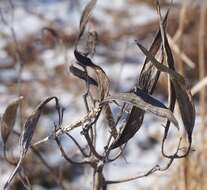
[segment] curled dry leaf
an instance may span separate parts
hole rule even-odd
[[[44,101],[40,103],[29,117],[26,122],[24,128],[24,130],[21,141],[21,146],[24,152],[26,153],[30,145],[32,138],[32,137],[37,126],[37,124],[38,122],[43,109],[47,103],[48,103],[52,100],[55,99],[56,103],[56,108],[59,115],[60,116],[59,103],[57,97],[49,97],[44,100]],[[60,117],[59,118],[60,121]]]
[[[2,139],[4,144],[6,144],[7,141],[9,136],[13,129],[15,123],[16,117],[17,112],[19,104],[20,104],[22,99],[24,98],[22,97],[18,97],[18,98],[10,103],[7,107],[2,117],[1,122],[1,133]]]
[[[33,112],[28,118],[24,126],[24,130],[21,138],[20,145],[20,157],[17,165],[12,174],[11,174],[4,187],[4,189],[7,189],[8,186],[19,170],[21,166],[21,164],[30,146],[31,142],[33,136],[43,109],[47,103],[48,103],[52,100],[55,99],[56,103],[56,108],[58,112],[59,118],[59,122],[60,120],[60,110],[59,103],[57,97],[49,97],[39,104]]]
[[[112,96],[105,98],[103,102],[107,102],[115,100],[123,101],[123,102],[131,104],[143,110],[144,111],[152,113],[157,116],[160,117],[168,119],[178,128],[179,128],[178,122],[177,121],[172,112],[163,104],[154,98],[147,94],[144,94],[142,91],[142,94],[128,93],[119,93]]]
[[[85,81],[91,85],[98,86],[97,82],[91,77],[88,75],[86,71],[82,71],[82,70],[72,65],[70,67],[70,72],[75,76]]]
[[[75,57],[80,65],[85,67],[86,66],[91,67],[95,71],[97,78],[98,87],[99,99],[100,101],[104,99],[104,98],[108,96],[109,92],[109,88],[110,84],[109,80],[107,76],[103,70],[102,68],[97,65],[93,63],[91,59],[81,53],[77,50],[75,50],[74,53]]]
[[[91,67],[93,68],[97,66],[92,62],[92,60],[91,59],[84,55],[82,53],[75,49],[74,51],[74,55],[77,61],[78,61],[78,65],[79,64],[83,67],[88,67],[86,66]]]

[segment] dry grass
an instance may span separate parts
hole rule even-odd
[[[175,172],[172,176],[171,180],[165,186],[160,188],[162,189],[177,190],[205,190],[207,185],[207,180],[206,182],[207,174],[207,163],[206,165],[207,157],[207,141],[203,142],[205,143],[200,144],[200,146],[196,146],[196,151],[192,153],[189,157],[184,159],[179,162],[179,165]]]

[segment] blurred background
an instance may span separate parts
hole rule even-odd
[[[22,95],[24,99],[21,108],[22,113],[17,118],[15,129],[20,132],[22,124],[40,101],[49,96],[56,96],[61,100],[61,105],[65,108],[64,123],[69,124],[84,116],[86,112],[82,96],[85,91],[84,83],[73,76],[68,69],[71,64],[75,64],[75,60],[73,55],[74,45],[77,36],[81,14],[88,0],[0,0],[0,115],[4,113],[6,107],[15,97]],[[196,107],[196,121],[193,139],[193,151],[188,158],[175,161],[169,170],[161,173],[157,173],[145,178],[126,183],[108,186],[110,190],[122,190],[126,189],[135,190],[155,189],[184,190],[205,190],[207,185],[207,140],[206,136],[207,122],[207,105],[206,101],[207,69],[206,57],[207,53],[207,0],[174,0],[168,20],[167,30],[170,45],[174,54],[177,71],[184,75],[193,94]],[[148,49],[159,28],[159,23],[154,0],[99,0],[88,23],[87,32],[96,31],[98,35],[96,51],[93,59],[95,63],[101,66],[109,77],[111,82],[111,92],[129,91],[134,85],[144,62],[144,56],[136,45],[135,40],[141,42]],[[83,167],[73,166],[64,161],[55,143],[51,141],[39,146],[38,149],[49,166],[50,170],[43,164],[40,159],[31,152],[29,152],[24,164],[26,173],[32,184],[33,190],[57,190],[62,189],[58,182],[63,183],[66,188],[71,190],[90,189],[91,182],[90,169]],[[126,176],[131,176],[148,170],[157,163],[164,163],[161,153],[161,139],[163,132],[162,122],[150,114],[146,114],[143,126],[133,139],[128,143],[124,152],[126,159],[121,158],[105,168],[104,175],[109,179],[116,179]],[[53,129],[53,124],[57,119],[52,103],[43,113],[33,140],[37,141],[51,133]],[[12,171],[13,167],[4,160],[2,140],[0,138],[0,189],[2,189],[5,182]],[[161,75],[159,85],[154,96],[167,103],[167,78]],[[19,153],[17,145],[19,139],[13,134],[9,141],[10,157],[18,157]],[[171,130],[167,144],[168,149],[172,150],[177,144],[177,132]],[[24,189],[18,177],[12,182],[11,190],[17,190]],[[68,140],[64,145],[67,149],[68,154],[75,156],[76,149]],[[160,0],[163,16],[170,5],[170,0]],[[179,119],[179,112],[177,108],[175,114]],[[78,131],[74,136],[78,135]]]

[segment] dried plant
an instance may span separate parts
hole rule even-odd
[[[20,158],[14,170],[5,185],[4,189],[7,189],[15,175],[18,173],[27,189],[32,188],[24,172],[24,166],[23,162],[29,149],[41,157],[35,147],[49,140],[55,140],[65,160],[71,164],[82,165],[89,165],[93,170],[93,190],[105,190],[111,184],[126,182],[147,176],[157,171],[163,171],[168,169],[175,159],[186,157],[191,150],[192,136],[195,120],[195,110],[190,91],[187,86],[184,78],[175,69],[173,57],[166,32],[167,20],[170,8],[163,19],[161,15],[159,2],[157,1],[157,7],[160,23],[159,30],[149,50],[145,48],[136,40],[137,45],[146,57],[143,67],[135,85],[129,92],[110,93],[110,80],[102,68],[93,62],[92,58],[95,52],[95,47],[97,35],[88,35],[87,41],[92,44],[86,52],[81,52],[78,47],[93,9],[97,1],[91,0],[85,8],[81,16],[79,32],[77,36],[74,53],[77,65],[71,65],[70,70],[73,75],[86,83],[86,92],[84,95],[84,99],[87,111],[86,115],[75,123],[68,126],[62,126],[63,110],[57,97],[51,97],[47,98],[36,107],[34,111],[27,119],[22,132],[20,140]],[[149,112],[158,117],[167,119],[163,136],[162,147],[162,155],[169,161],[165,167],[157,165],[142,175],[133,176],[118,180],[112,180],[103,175],[104,166],[118,159],[122,154],[126,144],[139,130],[143,123],[145,112]],[[33,144],[31,142],[33,136],[43,109],[51,100],[55,100],[56,108],[59,118],[59,122],[54,124],[55,128],[54,132],[47,137]],[[188,137],[189,145],[184,154],[180,146],[182,138],[181,137],[176,150],[172,155],[165,154],[164,146],[169,130],[170,124],[174,125],[179,130],[179,124],[173,112],[177,100],[182,120]],[[16,115],[18,106],[22,98],[20,97],[8,106],[2,118],[1,127],[3,141],[5,146],[10,133],[13,132],[14,119]],[[152,96],[159,78],[161,71],[169,77],[169,108],[163,103]],[[104,147],[104,152],[100,153],[98,152],[96,144],[99,132],[96,127],[97,122],[103,112],[108,122],[108,136],[107,143]],[[81,160],[74,160],[65,152],[60,139],[61,135],[65,135],[73,141],[80,152]],[[71,131],[79,127],[87,143],[87,147],[82,147],[75,138],[71,135]],[[123,105],[118,119],[114,116],[110,106],[113,102],[117,107],[121,101]],[[116,126],[121,122],[120,119],[124,114],[128,114],[126,123],[120,132]],[[58,34],[51,29],[47,29],[55,38],[59,38]],[[118,154],[112,157],[111,151],[116,148],[119,148]],[[95,78],[89,76],[88,71],[89,68],[93,70],[95,74]],[[126,112],[126,105],[132,105],[132,110],[128,113]],[[97,93],[93,94],[91,90],[91,86],[95,87]],[[156,59],[159,51],[162,55],[160,60]],[[43,160],[43,164],[47,165],[47,162]]]

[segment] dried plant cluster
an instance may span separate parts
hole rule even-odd
[[[45,99],[35,108],[33,112],[27,119],[24,125],[22,134],[20,134],[13,129],[18,108],[23,98],[21,97],[9,104],[4,113],[1,122],[1,133],[4,145],[4,158],[11,164],[16,166],[4,187],[6,190],[14,177],[18,174],[22,182],[27,189],[31,189],[30,183],[27,177],[24,173],[24,167],[23,162],[30,148],[34,153],[38,152],[35,146],[50,140],[55,140],[65,160],[72,164],[81,165],[89,165],[93,170],[93,190],[106,190],[108,185],[118,183],[130,181],[147,176],[157,171],[163,171],[168,169],[175,159],[186,157],[189,153],[191,149],[192,135],[195,122],[195,110],[190,90],[187,87],[185,79],[175,69],[173,57],[166,32],[166,28],[169,11],[162,17],[158,0],[156,6],[159,17],[160,23],[159,29],[149,50],[145,48],[136,40],[137,45],[146,57],[143,66],[136,83],[132,89],[127,92],[113,93],[110,92],[110,81],[103,69],[98,65],[94,63],[92,59],[95,53],[97,34],[92,32],[88,35],[87,44],[87,49],[84,53],[78,48],[84,37],[85,29],[93,9],[96,4],[97,0],[91,0],[87,5],[84,10],[81,17],[79,31],[75,45],[74,56],[76,60],[76,65],[71,65],[70,70],[72,74],[85,82],[86,92],[84,95],[84,100],[87,111],[87,115],[69,126],[62,126],[62,122],[64,115],[64,110],[59,103],[58,97],[50,97]],[[144,116],[145,112],[149,112],[160,118],[165,118],[167,121],[164,128],[161,153],[168,161],[167,165],[163,167],[156,165],[144,174],[124,179],[116,180],[107,179],[103,174],[104,165],[111,163],[116,160],[122,155],[124,148],[127,143],[139,130],[143,123]],[[54,124],[54,132],[49,136],[33,144],[31,142],[40,117],[45,106],[54,99],[59,119],[58,123]],[[181,137],[175,153],[171,155],[167,154],[165,148],[165,143],[171,124],[179,130],[179,124],[173,113],[176,101],[177,101],[182,119],[188,139],[188,147],[185,149],[181,148]],[[152,96],[157,84],[161,72],[165,73],[169,78],[169,107]],[[108,132],[109,133],[106,145],[104,147],[104,152],[99,153],[96,147],[98,132],[96,124],[100,116],[104,112],[107,120]],[[12,161],[8,158],[6,145],[11,133],[14,133],[20,137],[20,157],[18,162]],[[62,145],[61,140],[61,135],[65,135],[72,140],[80,151],[82,160],[74,160],[67,155]],[[71,135],[71,131],[77,128],[81,128],[81,135],[83,135],[87,143],[87,147],[81,147],[75,138]],[[127,114],[127,122],[121,131],[118,130],[117,126],[124,114]],[[121,107],[119,117],[115,116],[110,106],[112,104]],[[58,39],[58,33],[47,27],[48,31]],[[95,78],[89,75],[88,69],[94,70]],[[119,149],[118,154],[112,157],[112,150]],[[131,110],[128,114],[126,110],[127,105],[133,105]],[[161,53],[161,59],[157,60],[158,53]],[[91,88],[95,88],[97,93],[95,95]]]

